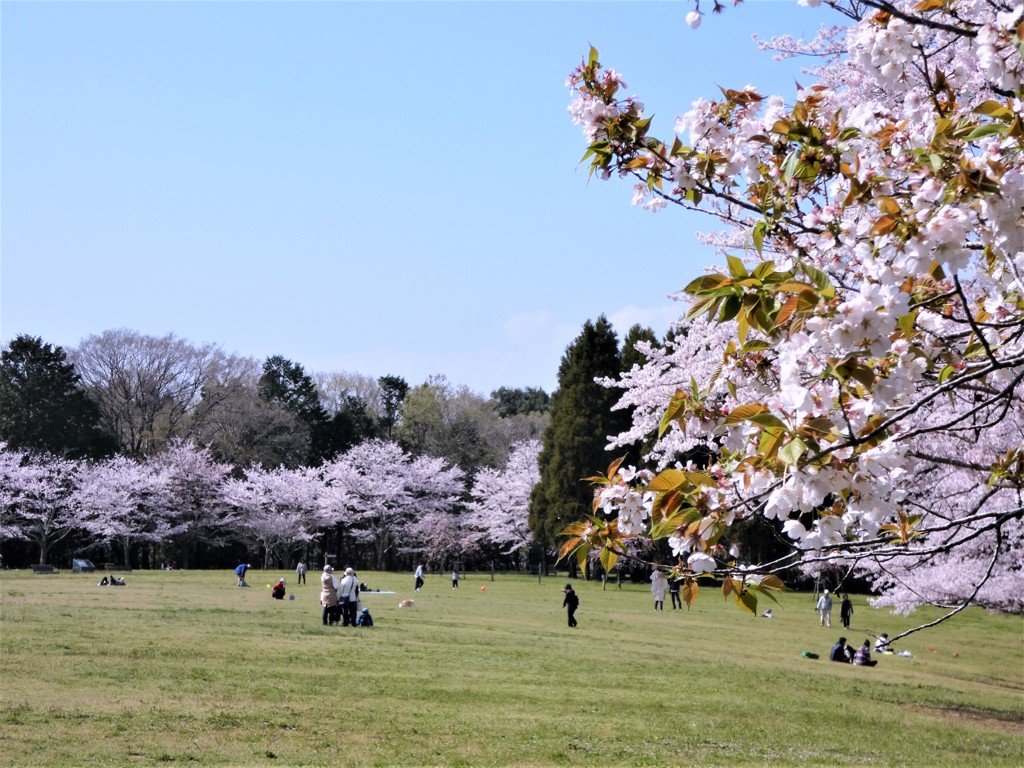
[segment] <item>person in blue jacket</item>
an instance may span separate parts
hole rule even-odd
[[[372,627],[374,622],[368,608],[363,607],[357,619],[356,625],[362,627]]]
[[[238,587],[250,587],[245,581],[245,576],[250,564],[242,563],[236,567],[235,572],[238,578]]]

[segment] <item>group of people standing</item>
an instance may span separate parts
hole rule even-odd
[[[341,622],[342,626],[372,626],[372,620],[367,609],[359,610],[359,595],[360,583],[354,570],[350,567],[346,568],[343,576],[340,580],[335,575],[332,565],[325,565],[321,579],[322,624],[326,626]]]

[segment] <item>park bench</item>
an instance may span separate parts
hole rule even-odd
[[[57,572],[52,565],[46,564],[32,564],[31,567],[34,574],[56,574]]]
[[[103,570],[109,572],[113,571],[122,572],[131,572],[132,568],[125,566],[112,563],[103,563]]]

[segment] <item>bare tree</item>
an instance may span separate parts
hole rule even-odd
[[[150,456],[159,451],[170,438],[190,438],[210,411],[199,407],[204,389],[216,380],[218,375],[228,364],[228,360],[217,346],[209,344],[198,347],[171,334],[161,337],[146,336],[128,329],[115,329],[85,338],[71,356],[86,389],[98,404],[106,427],[119,438],[123,452],[136,457]]]

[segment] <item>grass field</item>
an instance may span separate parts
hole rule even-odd
[[[251,589],[238,589],[231,572],[133,572],[123,588],[96,588],[99,576],[0,572],[0,764],[11,766],[141,766],[175,764],[231,766],[557,766],[986,766],[1024,766],[1024,619],[972,611],[902,644],[914,658],[882,657],[874,669],[828,663],[824,657],[842,629],[819,629],[808,594],[785,594],[771,621],[740,612],[707,587],[692,611],[654,613],[649,592],[640,584],[602,592],[597,583],[580,583],[579,629],[566,628],[560,590],[565,577],[467,576],[456,593],[444,576],[428,577],[424,593],[412,595],[412,574],[360,574],[370,586],[399,594],[365,596],[378,625],[369,630],[321,626],[315,572],[308,586],[291,586],[295,601],[272,601],[264,585],[283,574],[250,572]],[[927,611],[905,619],[874,610],[857,598],[851,642],[865,639],[864,629],[892,634],[933,615]],[[415,596],[416,607],[398,610],[398,600]],[[804,649],[822,654],[818,661],[801,658]]]

